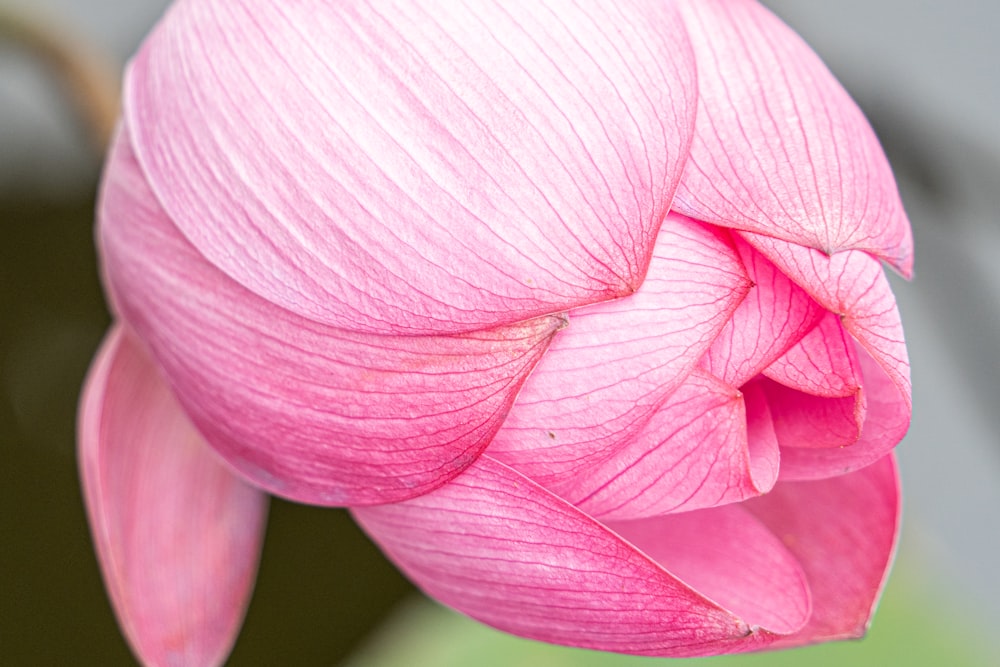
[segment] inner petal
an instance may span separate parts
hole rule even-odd
[[[800,340],[818,323],[824,312],[821,306],[789,278],[767,258],[739,237],[734,237],[736,248],[754,285],[747,296],[736,310],[730,322],[715,341],[701,362],[703,368],[733,386],[741,386],[782,355]]]
[[[549,487],[588,513],[603,520],[639,518],[736,502],[767,492],[776,481],[778,470],[778,442],[767,416],[767,403],[760,389],[751,383],[743,393],[700,371],[696,371],[661,407],[638,436],[610,458]],[[748,432],[748,414],[753,415],[754,430]]]
[[[611,456],[627,442],[633,440],[662,402],[682,383],[729,320],[750,286],[744,267],[731,246],[726,233],[674,214],[667,217],[659,235],[647,277],[637,293],[625,298],[572,311],[569,326],[560,331],[522,389],[514,407],[489,449],[491,454],[543,484],[570,480]]]

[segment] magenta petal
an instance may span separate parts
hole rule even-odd
[[[648,274],[638,293],[629,297],[572,311],[569,324],[556,338],[523,387],[514,408],[490,446],[490,454],[546,486],[560,481],[572,481],[594,464],[610,458],[625,442],[632,440],[667,397],[681,384],[725,325],[749,288],[749,280],[741,263],[729,243],[718,231],[672,213],[661,229]]]
[[[790,447],[782,442],[780,480],[811,480],[840,475],[867,466],[884,457],[901,441],[908,429],[912,412],[910,402],[879,364],[868,355],[859,350],[858,358],[862,371],[865,402],[864,424],[856,441],[848,447],[812,448],[798,446]]]
[[[745,232],[740,235],[766,256],[824,307],[839,316],[844,329],[851,334],[881,367],[897,387],[908,405],[911,400],[910,369],[900,316],[891,288],[879,261],[862,251],[846,251],[829,256],[819,251],[765,236]]]
[[[812,594],[813,610],[807,626],[795,634],[779,639],[776,646],[792,646],[829,640],[861,637],[865,633],[885,582],[894,553],[899,529],[901,509],[898,474],[893,454],[889,454],[870,466],[852,473],[821,481],[801,482],[781,482],[766,496],[748,502],[745,506],[782,539],[804,568]]]
[[[176,3],[131,65],[125,88],[125,115],[134,132],[137,154],[164,209],[197,250],[226,274],[256,294],[298,314],[334,326],[371,332],[450,333],[492,327],[629,294],[641,284],[659,225],[669,208],[691,142],[696,97],[694,65],[683,22],[669,2],[562,7],[559,3],[299,3],[226,1]]]
[[[754,0],[686,0],[680,4],[691,35],[698,68],[699,102],[695,136],[690,159],[673,208],[699,220],[773,236],[831,254],[846,249],[866,250],[886,260],[906,276],[912,271],[912,234],[887,160],[875,135],[859,108],[810,48],[794,32]]]
[[[548,487],[593,516],[602,520],[634,519],[737,502],[767,492],[777,480],[779,450],[774,431],[768,430],[767,403],[761,390],[754,384],[747,385],[743,393],[702,372],[695,372],[662,406],[639,435],[607,461],[578,472],[575,477]],[[752,422],[756,429],[749,435],[747,412],[765,412]]]
[[[823,316],[823,309],[806,292],[787,277],[768,259],[737,236],[734,243],[754,285],[735,312],[731,320],[713,344],[701,362],[703,368],[734,387],[740,387],[785,353],[811,330]]]
[[[805,622],[809,607],[809,595],[801,569],[778,538],[748,515],[712,510],[694,519],[668,516],[620,526],[640,548],[487,454],[452,482],[421,497],[398,503],[353,509],[354,517],[386,553],[429,595],[487,624],[518,635],[559,644],[644,655],[701,655],[762,647],[776,638],[771,629],[794,633]],[[697,592],[670,571],[673,565],[705,590]],[[721,607],[719,599],[733,605],[734,610]],[[764,611],[755,601],[768,605]]]
[[[86,505],[103,575],[119,622],[137,656],[147,665],[222,665],[241,626],[245,607],[254,584],[267,507],[266,496],[243,482],[216,457],[187,419],[146,355],[118,326],[107,337],[86,381],[79,418],[79,457]]]
[[[334,329],[300,317],[254,295],[205,262],[165,216],[147,186],[123,136],[117,142],[106,174],[100,209],[100,234],[107,280],[120,312],[149,346],[184,407],[213,447],[253,482],[274,493],[308,503],[335,505],[393,501],[425,492],[457,474],[486,447],[508,411],[523,381],[564,319],[550,316],[480,332],[435,336],[385,336]]]

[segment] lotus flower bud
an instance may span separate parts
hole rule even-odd
[[[498,629],[554,643],[641,655],[684,656],[746,651],[857,636],[866,629],[895,548],[899,517],[898,477],[891,451],[907,431],[911,409],[909,369],[900,318],[881,264],[910,275],[912,236],[886,157],[858,107],[801,39],[754,0],[593,3],[267,2],[259,0],[178,0],[147,39],[126,73],[123,114],[104,174],[97,229],[106,286],[117,320],[90,376],[81,413],[80,451],[88,506],[105,578],[123,628],[142,661],[154,664],[213,664],[225,658],[252,583],[266,492],[310,504],[347,507],[375,542],[427,594]],[[234,559],[240,567],[218,578],[219,559]]]

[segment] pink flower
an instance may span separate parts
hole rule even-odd
[[[894,551],[899,512],[898,479],[891,451],[910,423],[909,369],[900,319],[880,262],[910,274],[911,232],[881,147],[859,110],[802,40],[752,0],[609,3],[330,3],[181,0],[172,7],[128,68],[122,121],[104,174],[98,234],[108,292],[118,320],[91,370],[81,407],[80,454],[88,509],[107,585],[122,627],[139,657],[148,664],[217,664],[230,650],[254,577],[268,493],[319,505],[348,506],[371,537],[427,594],[499,629],[555,643],[647,655],[705,655],[860,636],[867,626]]]

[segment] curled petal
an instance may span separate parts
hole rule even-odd
[[[336,505],[394,501],[427,491],[456,475],[484,449],[502,422],[520,386],[564,319],[550,316],[480,332],[434,336],[386,336],[336,329],[306,320],[247,291],[205,261],[163,214],[129,151],[127,133],[119,136],[105,180],[100,209],[100,236],[108,282],[122,316],[138,331],[163,369],[179,399],[212,446],[253,482],[277,494],[312,504]]]
[[[855,396],[862,386],[860,363],[854,342],[844,329],[837,314],[827,312],[815,328],[784,354],[762,371],[765,376],[787,387],[818,396],[831,397]]]
[[[912,235],[888,161],[865,116],[816,55],[800,37],[754,0],[684,0],[680,5],[691,35],[698,68],[699,103],[693,150],[673,207],[678,211],[707,222],[773,236],[831,254],[848,249],[866,250],[886,260],[906,276],[912,272]]]
[[[759,383],[767,397],[777,438],[782,447],[818,448],[846,447],[854,444],[860,439],[865,419],[865,407],[864,394],[860,389],[856,396],[827,398],[801,392],[771,381],[765,380]]]
[[[753,382],[741,392],[705,373],[696,371],[661,407],[638,436],[608,460],[592,467],[561,483],[547,486],[588,513],[602,520],[630,519],[716,506],[739,501],[767,492],[777,480],[779,457],[778,441],[767,414],[768,405],[760,388]],[[752,431],[748,432],[748,413],[754,415]]]
[[[853,336],[891,379],[909,406],[911,399],[911,388],[909,364],[900,316],[893,293],[879,261],[862,251],[846,251],[829,256],[821,252],[766,236],[744,232],[740,235],[766,256],[825,308],[840,316],[844,329]]]
[[[886,580],[898,537],[901,509],[898,473],[893,455],[889,454],[864,469],[825,480],[805,482],[780,482],[771,493],[743,505],[770,528],[795,556],[804,569],[812,595],[813,610],[808,625],[795,634],[779,639],[775,646],[784,647],[838,639],[857,638],[865,633]]]
[[[133,62],[125,82],[125,115],[134,132],[138,158],[165,210],[200,253],[248,290],[302,316],[337,327],[380,333],[452,333],[492,327],[632,293],[643,279],[658,228],[669,207],[690,146],[696,97],[693,58],[682,21],[672,3],[565,6],[571,2],[373,3],[306,3],[186,0],[176,3]]]
[[[622,536],[486,454],[451,483],[418,498],[392,504],[352,509],[354,516],[373,539],[426,593],[485,623],[522,636],[560,644],[642,655],[700,655],[765,647],[778,633],[796,632],[808,617],[809,595],[801,569],[778,539],[737,507],[711,510],[695,518],[668,516],[620,525]],[[697,591],[682,578],[690,577]]]
[[[647,278],[636,295],[572,311],[569,326],[561,331],[524,386],[510,415],[490,446],[490,454],[546,486],[559,480],[571,481],[594,464],[606,460],[636,435],[666,398],[678,388],[725,325],[751,285],[743,267],[727,239],[716,230],[671,213],[661,229]]]
[[[770,380],[761,383],[767,396],[779,442],[784,447],[841,447],[854,444],[860,437],[865,419],[866,401],[859,358],[855,343],[841,325],[839,317],[829,311],[817,326],[794,347],[763,371]]]
[[[754,286],[702,360],[703,368],[734,387],[740,387],[784,354],[810,331],[823,316],[823,310],[808,293],[788,278],[768,259],[739,237],[733,240]]]
[[[107,337],[86,381],[79,418],[79,458],[87,510],[104,578],[119,622],[136,655],[147,665],[194,666],[223,664],[237,635],[255,578],[267,507],[266,496],[243,482],[219,460],[187,419],[143,350],[118,326]]]
[[[910,402],[879,364],[860,349],[857,355],[862,372],[865,407],[864,423],[859,436],[849,447],[816,447],[786,446],[787,441],[782,443],[780,480],[810,480],[840,475],[865,467],[886,456],[902,439],[908,429],[912,412]],[[815,417],[806,412],[797,416],[807,421]],[[786,400],[782,397],[776,400]]]

